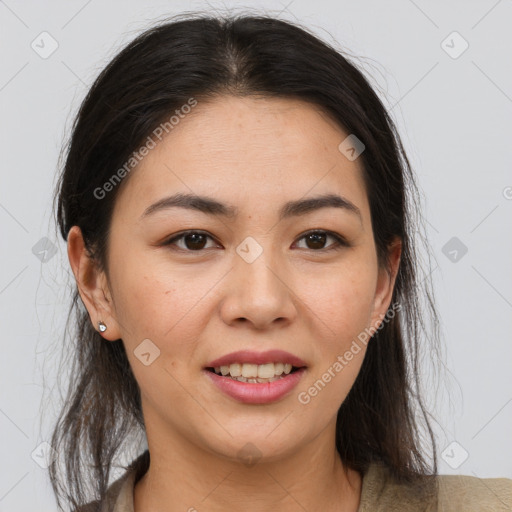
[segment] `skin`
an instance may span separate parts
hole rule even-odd
[[[366,346],[306,405],[296,398],[323,375],[366,328],[378,326],[390,305],[401,251],[399,240],[390,247],[390,272],[378,265],[360,158],[350,162],[337,148],[347,134],[317,107],[301,101],[286,99],[221,97],[207,103],[200,103],[143,160],[122,186],[113,213],[108,259],[108,277],[87,257],[79,227],[73,227],[68,236],[68,255],[81,295],[95,327],[100,319],[108,326],[104,341],[122,339],[140,390],[151,462],[150,469],[134,488],[135,511],[240,510],[259,512],[278,507],[286,511],[356,511],[360,502],[362,475],[343,465],[335,448],[336,414],[360,370]],[[210,360],[240,349],[260,351],[277,348],[288,351],[304,359],[308,368],[297,388],[274,404],[244,405],[221,393],[201,371]],[[222,218],[183,208],[161,210],[140,220],[146,208],[160,199],[177,192],[206,195],[239,208],[237,218]],[[340,208],[325,208],[278,222],[278,210],[284,202],[335,192],[358,206],[361,217]],[[203,239],[203,249],[194,251],[190,240],[182,239],[169,246],[158,245],[187,228],[207,232],[212,238]],[[328,236],[323,246],[303,236],[312,230],[328,230],[343,236],[351,246],[328,251],[337,241]],[[249,235],[264,249],[252,264],[237,255],[236,247]],[[160,349],[160,356],[146,367],[133,353],[144,339],[149,339]],[[248,466],[241,457],[240,450],[250,442],[258,462]]]

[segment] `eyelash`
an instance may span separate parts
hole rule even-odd
[[[323,253],[335,250],[339,250],[345,247],[350,247],[350,245],[342,236],[330,231],[324,230],[311,230],[301,235],[297,240],[301,240],[306,237],[313,234],[324,234],[333,238],[336,242],[326,248],[320,249],[305,249],[315,252],[321,252]],[[178,235],[174,236],[163,243],[162,246],[169,246],[191,234],[198,234],[203,235],[213,240],[215,239],[207,233],[199,230],[188,230]],[[174,248],[171,250],[193,253],[199,253],[205,251],[206,249],[193,250],[178,248]]]

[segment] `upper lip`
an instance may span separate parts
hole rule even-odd
[[[249,350],[241,350],[227,354],[208,363],[205,367],[213,367],[228,366],[235,363],[262,364],[278,362],[286,364],[287,363],[291,364],[296,367],[301,367],[306,366],[305,362],[298,357],[288,352],[281,350],[270,350],[263,352],[257,352]]]

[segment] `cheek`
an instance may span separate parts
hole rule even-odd
[[[315,275],[303,291],[304,300],[311,312],[310,316],[317,319],[318,326],[324,335],[319,339],[324,339],[326,352],[332,351],[332,349],[341,350],[346,345],[351,343],[352,339],[369,326],[374,299],[375,285],[372,272],[370,268],[360,263],[351,267],[347,266],[322,275]]]
[[[145,398],[155,409],[161,406],[162,393],[166,394],[174,405],[181,404],[178,410],[190,405],[183,393],[183,389],[192,389],[194,383],[186,369],[187,364],[193,359],[202,327],[201,320],[201,299],[212,286],[208,282],[203,286],[196,277],[196,283],[190,283],[191,276],[186,273],[171,272],[168,268],[153,264],[140,258],[126,256],[116,270],[116,313],[120,322],[123,340],[129,361],[136,379]]]
[[[329,279],[322,282],[317,281],[315,286],[311,291],[308,304],[313,313],[309,317],[316,318],[315,361],[310,373],[298,392],[297,396],[298,402],[304,405],[303,414],[313,416],[315,425],[319,428],[327,418],[335,414],[345,399],[356,379],[362,365],[366,351],[366,343],[362,336],[370,320],[373,301],[371,278],[357,279],[346,277],[338,280]]]
[[[358,281],[359,282],[348,282],[333,288],[333,295],[330,302],[331,306],[329,313],[332,320],[333,330],[340,335],[340,341],[346,342],[359,334],[363,329],[367,327],[370,320],[374,296],[371,293],[371,288],[365,285],[366,283]]]
[[[188,326],[197,324],[189,320],[197,316],[198,305],[211,287],[212,279],[203,279],[190,269],[177,269],[168,264],[162,264],[162,257],[155,262],[156,258],[126,255],[116,267],[115,275],[116,289],[116,314],[130,337],[153,337],[161,343],[166,339],[176,339],[176,332],[182,332]]]
[[[178,271],[166,262],[162,264],[162,258],[156,262],[150,258],[132,257],[127,255],[116,269],[116,313],[119,319],[125,348],[135,376],[146,396],[156,395],[163,390],[179,402],[183,387],[192,390],[194,383],[188,367],[197,360],[197,353],[201,336],[211,318],[215,292],[212,288],[212,283],[220,282],[224,272],[213,271],[183,266]],[[149,352],[150,365],[146,367],[138,355]]]

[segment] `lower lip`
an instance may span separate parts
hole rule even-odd
[[[297,385],[305,371],[305,368],[301,368],[296,371],[287,375],[275,381],[266,383],[246,383],[222,376],[208,370],[203,370],[217,387],[223,392],[229,396],[243,403],[252,404],[264,404],[273,402],[282,398],[286,395]]]

